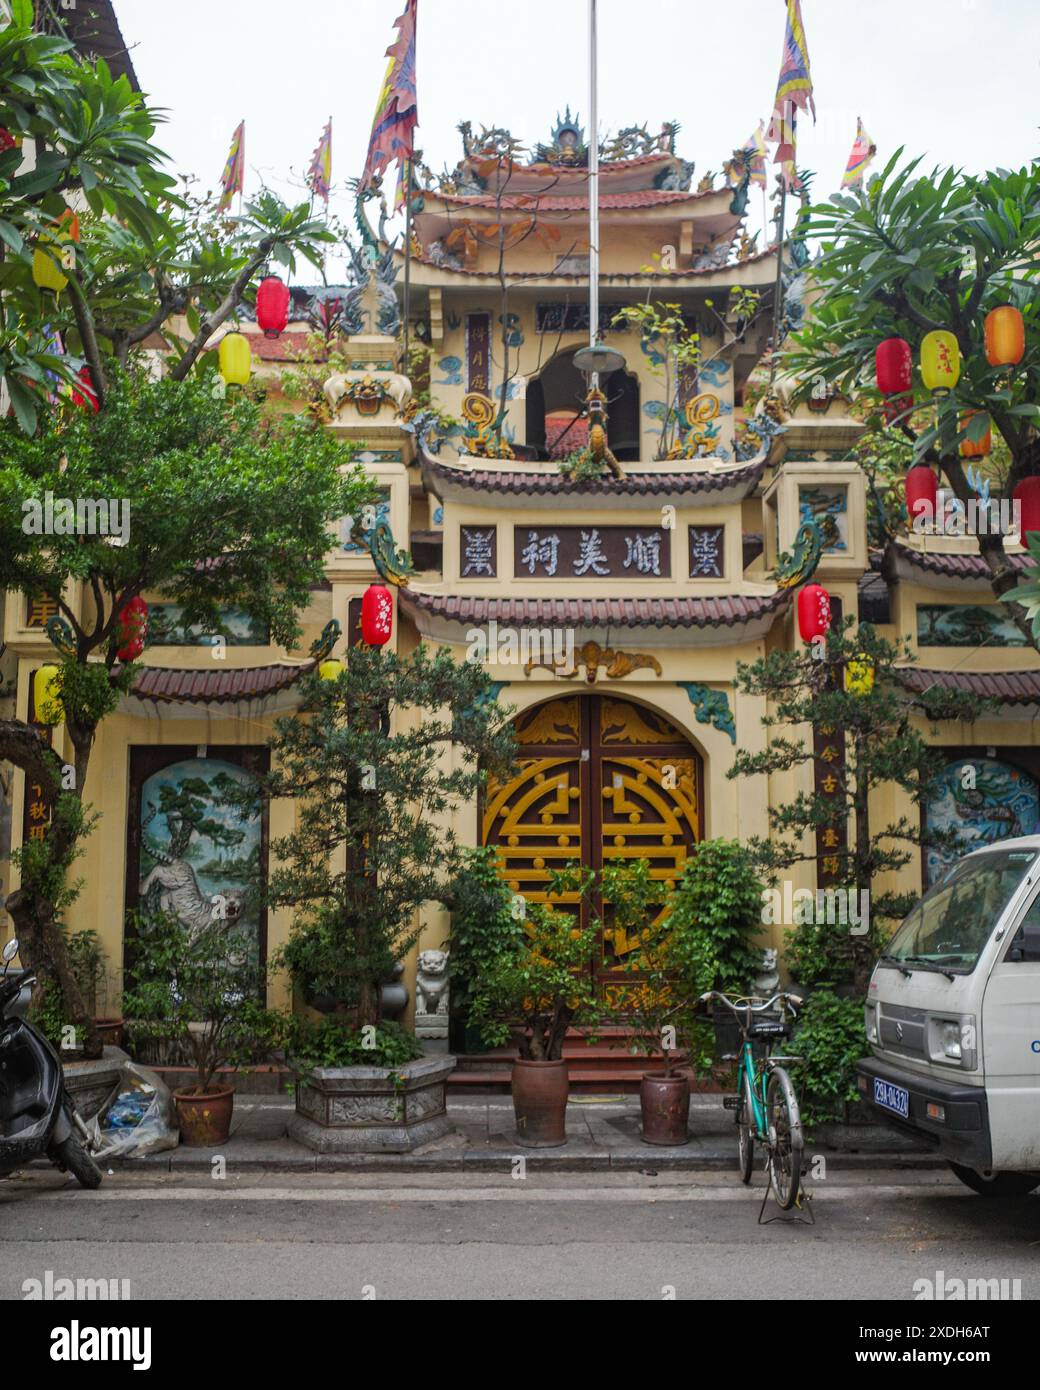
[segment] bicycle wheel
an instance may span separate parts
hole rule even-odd
[[[770,1140],[769,1166],[776,1200],[782,1210],[790,1210],[796,1203],[799,1190],[804,1143],[798,1102],[790,1079],[786,1071],[778,1067],[771,1071],[767,1092],[767,1118]]]
[[[737,1112],[739,1165],[741,1179],[744,1184],[750,1184],[754,1158],[754,1139],[755,1135],[754,1112],[751,1101],[751,1082],[749,1076],[744,1072],[740,1106]]]

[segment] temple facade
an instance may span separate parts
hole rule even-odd
[[[411,265],[359,207],[356,284],[294,295],[294,321],[277,341],[254,332],[256,377],[279,408],[315,410],[377,481],[382,499],[369,523],[346,517],[332,539],[325,584],[313,594],[299,651],[278,651],[240,615],[227,614],[230,641],[187,629],[162,595],[150,595],[151,634],[134,692],[100,729],[86,796],[103,815],[78,868],[86,883],[70,925],[97,930],[110,960],[110,1010],[117,1010],[125,911],[155,898],[188,919],[220,895],[231,915],[248,910],[241,890],[248,864],[291,827],[287,805],[247,825],[233,853],[206,842],[205,815],[172,821],[158,810],[160,788],[193,782],[204,809],[219,805],[220,778],[243,779],[265,764],[274,714],[289,708],[333,618],[347,643],[357,639],[361,594],[406,549],[411,561],[395,575],[394,646],[404,654],[422,643],[486,665],[516,724],[520,755],[516,774],[456,817],[462,843],[495,845],[506,881],[536,901],[554,865],[646,858],[662,884],[674,883],[695,840],[769,835],[768,806],[788,802],[820,765],[757,782],[727,778],[735,748],[764,748],[766,701],[735,692],[736,665],[799,642],[793,599],[799,582],[821,582],[847,615],[909,637],[919,660],[910,680],[971,688],[1000,702],[995,714],[939,733],[950,760],[924,812],[982,842],[1034,830],[1040,818],[1040,770],[1035,717],[1040,706],[1040,662],[995,604],[974,539],[915,534],[878,547],[869,540],[866,478],[852,455],[861,427],[850,402],[824,393],[797,407],[762,365],[777,325],[785,333],[804,309],[805,259],[790,249],[780,270],[784,310],[776,315],[777,248],[758,248],[745,229],[749,173],[736,162],[720,178],[702,177],[676,151],[677,128],[625,130],[602,149],[599,341],[612,352],[595,398],[576,354],[589,344],[588,148],[580,121],[567,111],[544,143],[524,151],[507,131],[462,127],[462,159],[439,179],[424,174],[413,202]],[[45,606],[8,593],[3,620],[11,707],[31,718],[32,673],[48,655]],[[47,809],[16,774],[10,796],[12,843],[45,831]],[[290,920],[276,913],[249,923],[263,953],[285,940]],[[450,923],[430,905],[419,950],[443,947]],[[606,990],[631,943],[605,940],[599,975]],[[921,890],[939,868],[925,856],[890,885]],[[800,528],[815,520],[826,540],[818,556],[799,558]],[[822,859],[791,872],[795,888],[816,887]],[[982,774],[968,797],[956,771],[969,756]],[[920,814],[886,792],[877,817]],[[402,358],[402,312],[407,278],[409,357]],[[394,543],[381,559],[374,529]],[[404,974],[414,999],[414,958]]]

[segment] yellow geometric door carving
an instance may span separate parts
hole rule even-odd
[[[681,874],[689,846],[702,836],[702,764],[696,750],[670,722],[646,708],[607,696],[582,696],[573,694],[533,708],[517,719],[518,759],[516,772],[508,782],[488,784],[483,811],[483,842],[497,847],[500,870],[513,891],[534,902],[545,901],[550,871],[573,861],[597,870],[610,860],[647,858],[664,895]],[[606,985],[635,945],[607,927],[597,975]]]

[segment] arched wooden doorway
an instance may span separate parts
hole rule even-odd
[[[518,770],[508,783],[489,783],[482,814],[483,843],[498,848],[500,869],[513,890],[532,902],[545,901],[550,870],[575,861],[597,870],[608,860],[646,858],[654,878],[662,883],[662,895],[680,876],[689,846],[702,837],[702,761],[690,742],[663,717],[646,708],[612,696],[572,694],[529,709],[517,718]],[[635,945],[606,931],[596,976],[606,987]]]

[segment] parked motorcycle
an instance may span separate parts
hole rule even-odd
[[[94,1189],[100,1185],[103,1174],[89,1153],[89,1134],[66,1089],[61,1061],[48,1041],[25,1017],[36,978],[29,969],[11,972],[10,964],[19,950],[17,939],[8,942],[0,954],[4,967],[0,979],[0,1176],[5,1176],[44,1155],[61,1169],[72,1173],[83,1187]]]

